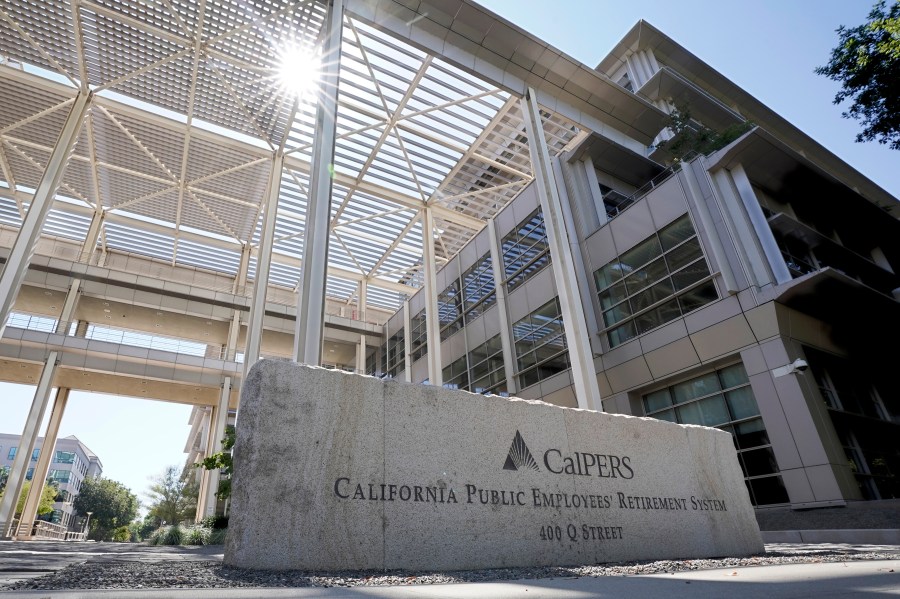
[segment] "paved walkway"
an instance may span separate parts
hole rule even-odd
[[[467,599],[486,597],[542,599],[574,599],[628,597],[690,598],[695,599],[727,597],[733,599],[764,597],[768,599],[854,597],[868,598],[900,596],[900,546],[854,546],[859,551],[885,551],[895,553],[899,559],[829,563],[774,565],[634,576],[591,578],[565,578],[423,586],[278,589],[195,589],[59,591],[0,591],[0,599],[15,597],[65,599],[100,598],[153,599],[172,597],[178,599],[246,599],[255,598],[288,599],[403,599],[422,598]],[[61,569],[67,565],[86,561],[123,560],[157,561],[174,560],[221,560],[221,547],[152,547],[121,544],[21,543],[0,543],[0,584]],[[847,549],[846,545],[793,545],[767,545],[769,552]]]

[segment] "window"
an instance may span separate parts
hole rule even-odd
[[[516,229],[505,236],[501,243],[505,282],[509,291],[513,290],[546,266],[551,262],[545,225],[542,212],[538,209],[518,225]]]
[[[69,470],[54,469],[49,471],[47,479],[54,482],[61,483],[68,483],[72,478],[72,472]]]
[[[466,355],[453,362],[442,370],[442,377],[444,381],[443,386],[452,389],[469,389],[468,369]]]
[[[15,458],[17,451],[17,447],[13,446],[12,446],[9,450],[7,459],[11,460]]]
[[[37,461],[39,457],[40,453],[40,448],[37,448],[33,450],[31,457],[31,461]]]
[[[427,348],[426,321],[425,309],[422,309],[419,313],[412,317],[410,321],[411,333],[411,351],[412,361],[416,361],[426,354]]]
[[[437,296],[437,300],[441,341],[445,340],[458,331],[462,329],[463,325],[462,314],[462,301],[459,280],[455,280]]]
[[[74,464],[76,457],[74,452],[56,451],[54,463]]]
[[[475,264],[462,274],[461,278],[462,284],[463,306],[466,323],[473,321],[496,303],[496,291],[491,258],[489,253],[481,257]]]
[[[789,501],[771,445],[745,370],[742,364],[735,364],[642,396],[645,415],[664,420],[685,424],[696,424],[714,427],[731,432],[753,505],[763,505],[785,503]]]
[[[31,480],[33,479],[34,471],[34,467],[30,467],[26,472],[26,480]]]
[[[393,378],[399,377],[400,373],[405,372],[405,338],[404,329],[400,329],[399,331],[389,338],[386,344],[386,373]]]
[[[886,499],[900,497],[900,451],[897,444],[900,418],[900,405],[897,401],[896,385],[890,372],[876,372],[866,363],[837,356],[805,346],[804,354],[823,400],[827,407],[830,419],[841,442],[845,457],[863,497],[868,500]]]
[[[611,348],[696,309],[718,297],[696,235],[687,214],[597,270],[594,274],[603,321]]]
[[[470,382],[471,391],[478,393],[493,393],[498,394],[507,393],[506,376],[504,364],[501,338],[499,334],[469,352],[470,376]]]
[[[558,299],[554,298],[529,315],[513,324],[513,341],[516,355],[520,389],[527,387],[565,370],[570,367],[560,307]]]

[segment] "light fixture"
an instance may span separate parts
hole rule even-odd
[[[771,371],[774,378],[785,376],[791,374],[803,374],[808,368],[808,363],[804,360],[799,358],[790,364],[776,368]]]
[[[312,48],[307,45],[294,42],[288,42],[277,51],[278,58],[277,79],[279,88],[284,92],[302,99],[306,95],[314,93],[320,78],[320,58]]]

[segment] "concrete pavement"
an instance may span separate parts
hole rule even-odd
[[[295,599],[470,599],[478,596],[517,599],[575,599],[625,597],[658,597],[667,599],[727,597],[731,599],[763,597],[767,599],[851,597],[900,597],[900,546],[857,546],[858,551],[886,551],[896,553],[898,559],[825,563],[772,565],[632,576],[590,578],[558,578],[478,583],[382,587],[268,589],[256,588],[228,589],[167,589],[145,590],[0,591],[0,598],[104,599],[121,597],[125,599],[160,599],[168,596],[177,599]],[[16,575],[16,567],[23,573],[44,573],[87,560],[221,560],[221,547],[150,547],[109,544],[77,544],[51,543],[37,548],[34,543],[0,543],[0,583],[9,583]],[[804,546],[783,544],[766,546],[769,552],[814,552],[847,546],[824,545]]]

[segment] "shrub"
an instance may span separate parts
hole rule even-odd
[[[166,528],[165,531],[161,537],[159,544],[162,545],[181,545],[184,534],[181,528],[176,524]]]
[[[208,529],[224,529],[228,527],[229,517],[222,515],[218,515],[214,516],[206,516],[201,522],[201,526],[202,526]]]
[[[227,529],[212,529],[206,544],[213,545],[222,545],[225,543],[225,539],[227,531]]]
[[[191,526],[186,532],[184,536],[183,542],[188,545],[203,545],[208,544],[208,540],[211,530],[202,526]]]
[[[131,537],[131,531],[128,525],[118,527],[114,530],[112,536],[112,540],[116,542],[126,542],[130,541]]]
[[[163,535],[165,531],[165,528],[161,527],[152,532],[152,534],[148,537],[147,541],[149,545],[160,545]]]

